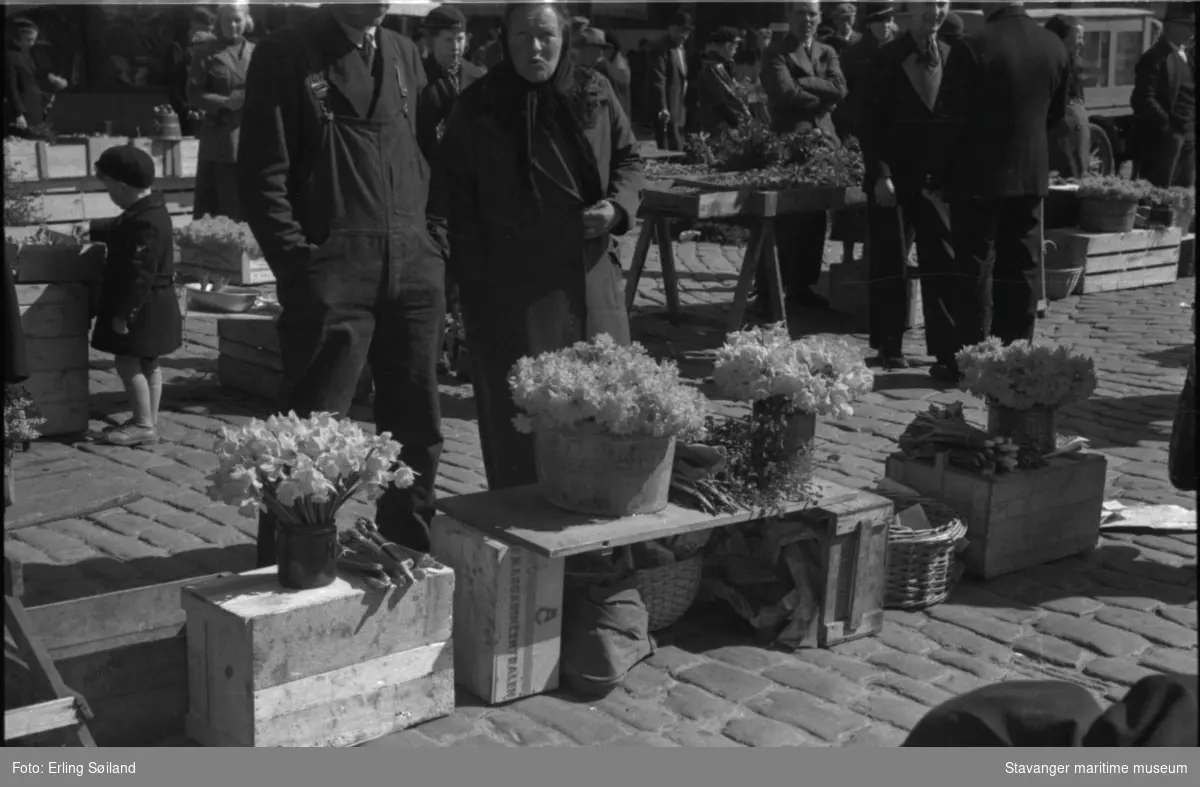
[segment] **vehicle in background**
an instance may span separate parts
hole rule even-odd
[[[1120,173],[1126,162],[1136,161],[1135,142],[1130,132],[1133,118],[1130,102],[1135,80],[1135,68],[1139,59],[1154,43],[1156,14],[1152,9],[1123,6],[1106,6],[1093,8],[1028,8],[1030,16],[1043,23],[1059,13],[1080,18],[1084,28],[1084,43],[1082,53],[1085,102],[1091,128],[1092,158],[1102,174]],[[981,30],[986,22],[984,10],[955,10],[962,19],[967,36]],[[901,13],[896,16],[900,28],[905,29],[908,14]]]

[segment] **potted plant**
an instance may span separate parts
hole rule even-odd
[[[37,428],[44,423],[46,419],[37,415],[33,401],[28,392],[22,387],[6,384],[5,389],[4,420],[4,503],[6,508],[15,503],[15,487],[12,471],[13,457],[17,446],[24,446],[41,436]]]
[[[1150,188],[1143,201],[1149,208],[1146,222],[1147,226],[1169,227],[1180,226],[1186,231],[1194,213],[1195,193],[1193,189],[1183,187],[1155,188]]]
[[[748,437],[751,464],[755,467],[762,490],[789,478],[799,484],[808,484],[812,475],[812,451],[817,415],[837,418],[853,415],[852,403],[873,389],[874,377],[857,352],[843,341],[816,336],[793,341],[784,323],[729,334],[725,343],[718,351],[713,375],[715,383],[727,397],[752,404]]]
[[[262,421],[256,419],[238,429],[225,428],[215,448],[220,463],[208,476],[208,495],[212,500],[234,506],[245,516],[267,511],[279,520],[276,532],[279,582],[285,588],[304,589],[326,586],[334,582],[339,551],[336,512],[361,489],[374,501],[390,486],[407,489],[413,482],[414,472],[399,460],[401,447],[387,432],[371,437],[352,421],[321,412],[302,420],[294,412]]]
[[[1049,343],[1015,342],[1006,346],[996,337],[958,352],[956,359],[964,378],[961,387],[988,403],[988,432],[995,436],[1005,437],[1044,453],[1056,450],[1055,416],[1059,408],[1092,396],[1097,384],[1094,362],[1091,357],[1076,352],[1069,346]]]
[[[1083,231],[1101,233],[1123,233],[1131,231],[1135,228],[1138,204],[1147,196],[1151,188],[1148,182],[1128,180],[1113,176],[1089,176],[1080,180],[1077,195],[1080,201],[1079,225]]]
[[[223,289],[225,282],[232,279],[240,283],[249,283],[251,262],[262,259],[262,252],[249,227],[224,216],[211,216],[205,215],[175,230],[175,240],[180,250],[180,260],[182,264],[204,272],[215,290]]]
[[[560,350],[518,360],[507,378],[519,413],[514,423],[520,432],[534,435],[538,477],[548,501],[563,509],[591,515],[617,517],[661,511],[667,504],[677,439],[702,434],[707,401],[699,391],[681,379],[675,363],[655,361],[640,344],[619,345],[606,333]]]
[[[69,233],[51,229],[43,225],[32,234],[20,240],[7,235],[5,241],[5,260],[15,272],[18,283],[27,282],[96,282],[100,280],[105,262],[104,246],[90,242],[88,226],[76,224]]]

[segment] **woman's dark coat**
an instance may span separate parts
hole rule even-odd
[[[533,180],[541,200],[533,196],[523,166],[522,141],[502,119],[503,111],[493,86],[500,74],[491,72],[461,95],[447,128],[444,145],[455,154],[444,158],[435,182],[434,203],[449,219],[450,272],[459,284],[467,337],[474,368],[472,374],[489,486],[495,488],[536,482],[531,438],[517,432],[511,422],[516,413],[506,378],[513,364],[521,357],[559,349],[598,333],[609,333],[619,341],[630,341],[620,263],[612,236],[583,240],[582,212],[589,206],[581,187],[582,156],[561,138],[537,130],[532,146]],[[644,185],[643,166],[628,119],[616,109],[619,100],[608,81],[591,71],[588,91],[599,98],[594,121],[584,133],[597,163],[601,191],[618,206],[618,221],[611,234],[621,235],[632,229]]]
[[[112,354],[148,358],[169,355],[182,345],[182,320],[174,287],[173,229],[163,195],[152,193],[131,206],[115,219],[98,220],[92,223],[91,234],[92,241],[107,244],[107,256],[92,343],[94,349]],[[116,316],[128,321],[128,335],[118,335],[111,324]]]

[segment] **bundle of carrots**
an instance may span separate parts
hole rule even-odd
[[[438,565],[429,555],[422,555],[416,560],[405,556],[405,549],[384,539],[374,522],[360,517],[352,529],[344,530],[339,533],[339,544],[341,548],[339,567],[359,575],[369,587],[376,589],[386,589],[393,586],[404,589],[425,578],[427,569],[434,568]]]
[[[1043,466],[1046,460],[1036,451],[1020,445],[1008,438],[993,436],[967,423],[964,416],[962,403],[955,403],[948,406],[931,405],[928,411],[918,414],[899,438],[899,447],[904,454],[912,458],[934,459],[938,454],[946,454],[949,464],[986,476]]]

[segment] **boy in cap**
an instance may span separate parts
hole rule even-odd
[[[115,368],[131,401],[132,417],[124,425],[106,432],[102,438],[112,445],[130,446],[157,441],[156,425],[162,391],[162,377],[157,358],[175,352],[182,344],[182,319],[174,287],[173,227],[162,195],[151,190],[155,175],[153,160],[147,153],[133,146],[119,146],[103,151],[96,164],[96,174],[112,200],[123,211],[117,218],[92,221],[91,240],[106,244],[107,254],[91,347],[115,356]]]
[[[709,38],[699,77],[696,127],[699,131],[714,134],[728,128],[735,128],[751,119],[749,107],[735,90],[734,58],[742,41],[741,33],[734,27],[720,27]]]
[[[831,47],[839,56],[849,46],[855,43],[861,38],[861,34],[855,31],[855,24],[857,11],[855,3],[836,3],[829,13],[828,20],[829,28],[828,33],[820,38],[822,42]]]

